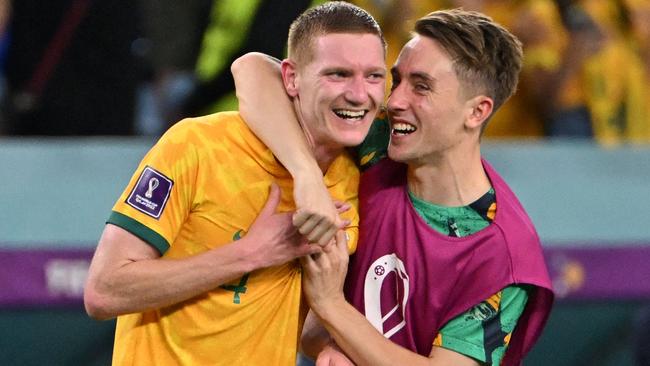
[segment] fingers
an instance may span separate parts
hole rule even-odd
[[[298,209],[295,213],[293,217],[293,222],[294,226],[299,227],[301,227],[307,224],[311,221],[317,220],[316,223],[320,220],[321,217],[314,213],[306,210],[300,209]]]
[[[329,253],[336,248],[336,243],[335,238],[332,238],[326,245],[322,246],[322,251],[325,253]]]
[[[260,212],[259,216],[269,216],[275,213],[277,207],[280,201],[281,194],[279,186],[274,182],[272,182],[270,188],[269,196],[265,205]]]
[[[313,254],[306,255],[299,258],[300,261],[303,268],[309,271],[309,270],[315,266],[315,261],[318,259],[315,257],[319,255],[319,253],[311,253]]]
[[[331,224],[324,218],[301,211],[299,211],[294,215],[293,220],[294,225],[297,227],[299,232],[308,240],[313,243],[317,243],[322,246],[324,245],[333,237],[336,227]]]
[[[322,248],[318,245],[313,243],[309,243],[303,241],[303,242],[299,243],[295,248],[295,257],[302,257],[306,256],[317,255],[322,252]]]
[[[312,243],[317,243],[322,246],[325,246],[329,241],[333,239],[337,230],[344,228],[351,224],[351,220],[343,219],[336,215],[334,222],[332,224],[328,219],[303,211],[297,211],[293,217],[293,224],[297,227],[299,232]]]
[[[319,244],[320,246],[324,246],[329,243],[329,242],[333,237],[337,229],[336,226],[326,225],[322,221],[305,237],[311,242]]]
[[[334,239],[336,232],[350,225],[351,221],[349,220],[343,220],[337,217],[335,221],[334,225],[330,225],[325,222],[325,220],[322,220],[306,234],[306,238],[312,243],[316,243],[323,247],[327,245],[330,241]]]
[[[329,266],[338,261],[336,258],[343,257],[347,258],[347,242],[346,233],[343,231],[339,231],[336,236],[336,240],[331,240],[327,245],[323,246],[311,244],[313,251],[304,257],[304,261],[307,265],[320,267]],[[332,252],[337,251],[337,254]]]
[[[299,210],[294,214],[293,219],[293,224],[298,228],[300,233],[306,236],[310,234],[319,223],[324,220],[324,218],[314,214]]]
[[[343,230],[338,230],[336,234],[336,249],[347,254],[347,237],[348,239],[347,233]]]
[[[318,240],[318,244],[322,246],[323,247],[327,246],[329,242],[333,240],[335,234],[338,229],[335,225],[334,227],[331,227],[323,234],[321,236]]]
[[[352,206],[347,202],[338,201],[334,201],[335,208],[336,208],[338,213],[340,214],[345,212],[351,209]]]
[[[343,229],[350,225],[353,222],[349,219],[345,219],[337,218],[336,224],[335,225],[337,229]]]

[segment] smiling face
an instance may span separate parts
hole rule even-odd
[[[306,131],[315,146],[339,150],[347,146],[354,146],[360,144],[367,134],[370,126],[383,100],[386,70],[384,56],[384,49],[380,39],[377,35],[365,33],[331,33],[314,38],[312,45],[313,56],[307,65],[296,65],[293,61],[285,60],[282,65],[283,77],[288,94],[293,97],[297,112]]]
[[[472,128],[468,128],[467,122],[473,111],[473,99],[466,99],[461,91],[461,84],[453,68],[453,61],[437,42],[427,37],[417,35],[404,46],[396,63],[392,69],[393,83],[387,106],[391,124],[391,139],[388,151],[389,157],[396,161],[408,163],[413,162],[425,163],[439,159],[446,153],[456,150],[465,143],[470,135],[475,135],[478,143],[478,133]]]

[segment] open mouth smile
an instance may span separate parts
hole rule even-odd
[[[364,118],[368,111],[366,110],[359,110],[359,111],[343,109],[334,109],[333,112],[340,118],[350,120],[360,120]]]
[[[416,131],[417,129],[416,127],[410,124],[406,123],[403,123],[399,122],[401,123],[394,123],[392,126],[391,133],[394,135],[403,136],[408,135]]]

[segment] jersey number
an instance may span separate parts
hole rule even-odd
[[[247,289],[246,284],[250,275],[247,272],[240,280],[239,284],[235,285],[222,285],[219,287],[225,290],[234,292],[233,303],[236,304],[241,304],[240,294],[245,293]],[[239,240],[242,236],[243,230],[238,230],[232,237],[233,241]]]
[[[240,280],[239,284],[235,285],[225,285],[219,286],[223,289],[229,291],[233,291],[234,293],[233,303],[235,304],[239,304],[241,303],[240,296],[241,293],[246,293],[247,287],[245,286],[248,280],[249,276],[247,272]]]

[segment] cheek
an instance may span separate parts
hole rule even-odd
[[[421,123],[426,123],[431,120],[435,120],[439,114],[436,110],[431,102],[426,98],[416,98],[413,104],[413,110],[415,115]]]
[[[337,87],[330,84],[325,83],[317,86],[316,88],[315,95],[316,95],[315,99],[321,102],[327,102],[332,100],[340,94],[340,92]]]
[[[383,101],[383,100],[385,96],[385,83],[382,83],[378,84],[373,84],[371,88],[369,88],[370,92],[369,94],[376,100],[378,100]]]

